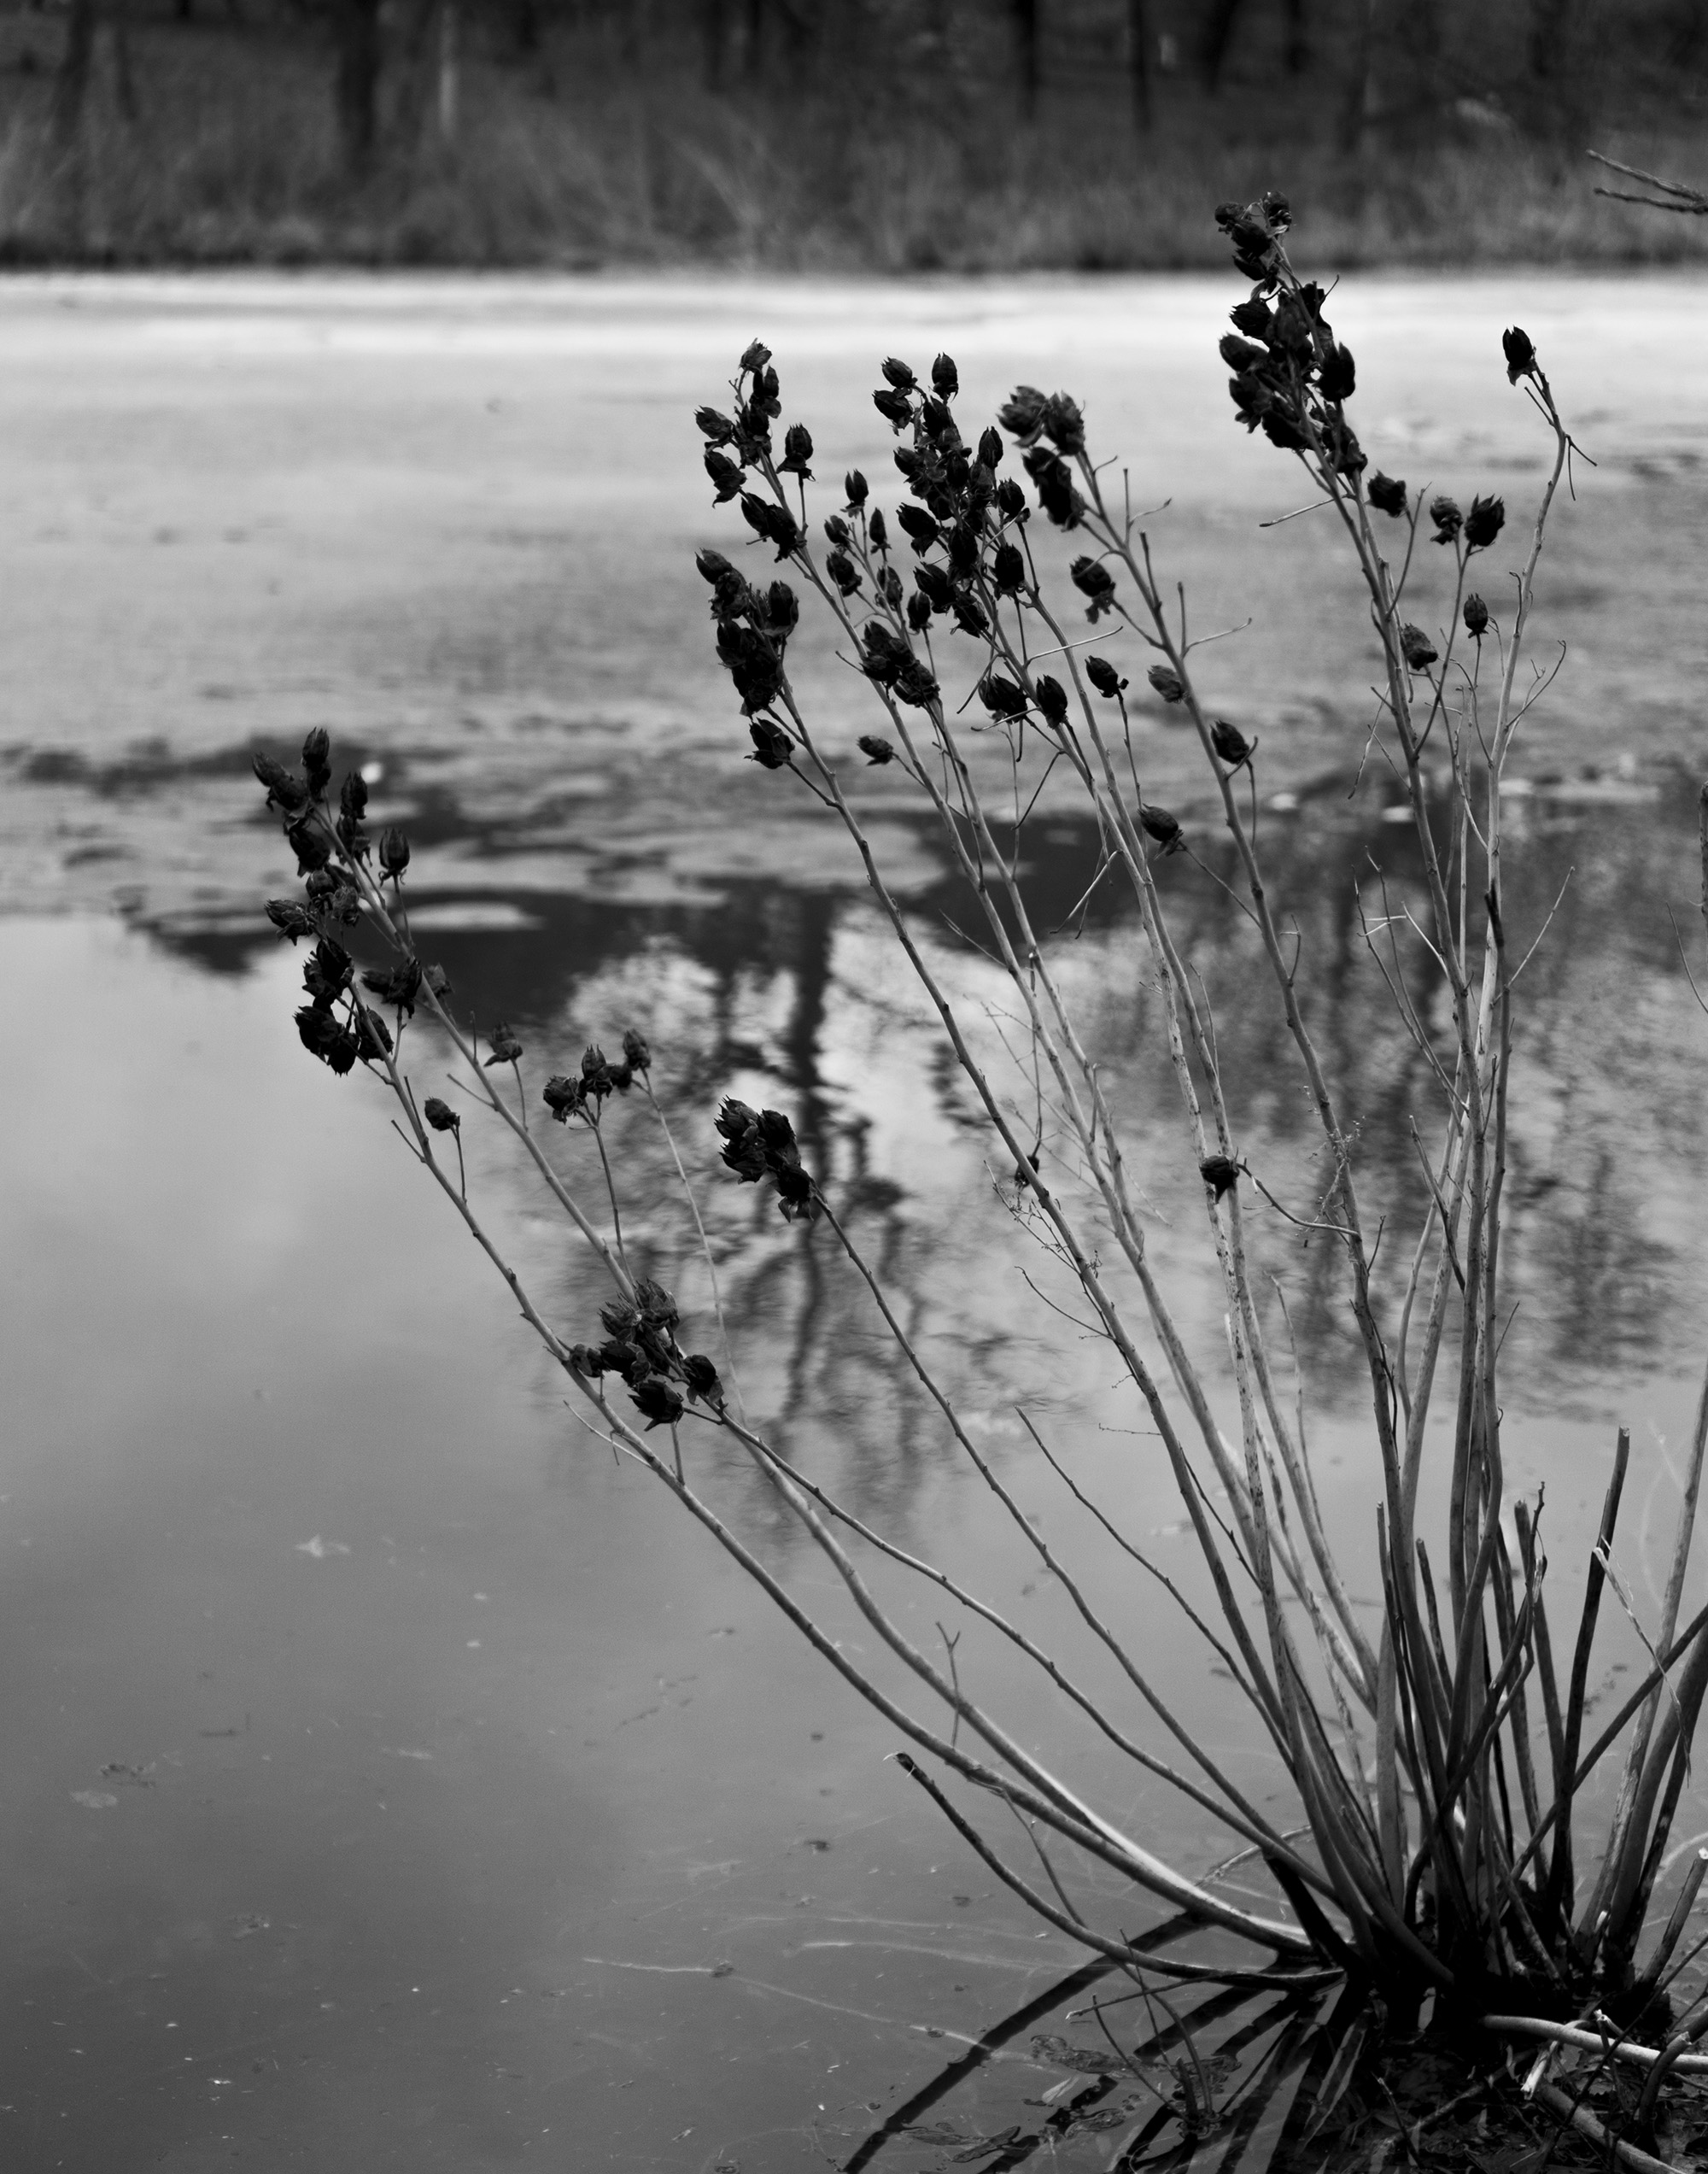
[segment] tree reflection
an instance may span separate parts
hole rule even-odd
[[[942,1429],[848,1264],[824,1231],[788,1223],[717,1164],[711,1118],[725,1093],[785,1110],[810,1166],[956,1403],[1000,1427],[1018,1398],[1084,1418],[1108,1370],[1035,1297],[1015,1263],[1050,1297],[1050,1263],[1015,1243],[1014,1195],[930,1017],[895,968],[890,940],[862,891],[739,880],[714,907],[525,895],[535,926],[519,932],[447,931],[431,945],[459,988],[480,991],[486,1016],[510,1019],[545,1069],[573,1065],[582,1045],[640,1026],[658,1053],[658,1079],[701,1205],[748,1404],[794,1455],[862,1509],[907,1519],[938,1467]],[[1537,807],[1508,860],[1511,940],[1530,985],[1514,1066],[1506,1246],[1518,1304],[1506,1351],[1513,1388],[1543,1407],[1582,1396],[1618,1368],[1664,1367],[1703,1294],[1708,1239],[1679,1205],[1701,1180],[1705,1151],[1693,1040],[1676,1032],[1682,969],[1668,898],[1693,918],[1693,803]],[[1262,824],[1277,920],[1299,943],[1301,1002],[1355,1125],[1360,1189],[1385,1234],[1378,1271],[1395,1289],[1431,1200],[1425,1164],[1440,1130],[1440,1087],[1387,985],[1404,995],[1424,1035],[1450,1062],[1453,1031],[1424,945],[1405,919],[1427,920],[1414,835],[1337,783]],[[1294,1082],[1284,1018],[1220,841],[1212,833],[1160,870],[1182,951],[1208,996],[1243,1153],[1297,1223],[1254,1204],[1248,1222],[1257,1263],[1284,1292],[1300,1362],[1327,1403],[1352,1409],[1368,1389],[1333,1246],[1307,1230],[1328,1181],[1313,1110]],[[1201,1362],[1221,1337],[1220,1282],[1192,1241],[1202,1210],[1142,937],[1108,884],[1056,942],[1058,975],[1079,1005],[1151,1219],[1153,1253]],[[611,1114],[611,1146],[637,1264],[677,1288],[709,1351],[716,1333],[709,1280],[664,1140],[636,1094]],[[1062,928],[1079,904],[1096,845],[1084,824],[1050,818],[1026,833],[1025,873],[1037,926]],[[977,1007],[997,994],[988,965],[954,933],[970,923],[968,900],[945,878],[914,899],[910,915],[933,961]],[[599,1295],[577,1266],[558,1270],[564,1319],[587,1334]],[[596,1157],[573,1134],[553,1137],[584,1192],[599,1185]],[[229,969],[232,944],[190,936],[174,947]],[[998,1017],[991,1023],[991,1061],[1003,1064]]]

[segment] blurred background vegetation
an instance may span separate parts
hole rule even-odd
[[[1174,267],[1221,261],[1209,205],[1277,185],[1309,205],[1312,258],[1345,264],[1669,261],[1708,251],[1705,226],[1596,198],[1586,146],[1699,181],[1708,93],[1708,0],[58,0],[0,15],[0,251],[9,261],[722,265],[827,271]]]

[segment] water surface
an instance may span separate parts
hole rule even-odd
[[[841,2164],[955,2049],[1044,1996],[1079,1957],[1038,1933],[886,1760],[896,1733],[859,1705],[704,1538],[578,1427],[512,1304],[442,1210],[362,1079],[337,1081],[296,1045],[290,1015],[300,963],[256,923],[290,861],[258,813],[247,753],[325,722],[342,750],[378,767],[376,807],[410,824],[422,943],[487,1021],[516,1025],[542,1071],[644,1025],[712,1237],[752,1404],[810,1468],[1053,1637],[1066,1610],[987,1495],[957,1465],[824,1234],[787,1227],[716,1169],[709,1119],[727,1090],[790,1110],[810,1158],[993,1455],[1050,1531],[1079,1530],[1038,1482],[1013,1409],[1023,1399],[1077,1474],[1187,1573],[1177,1507],[1104,1354],[1041,1311],[1022,1275],[1004,1172],[937,1052],[845,849],[740,759],[689,565],[693,545],[732,542],[696,475],[689,411],[762,330],[799,390],[829,473],[885,448],[867,405],[873,357],[956,350],[972,400],[1066,381],[1130,448],[1205,626],[1255,622],[1211,654],[1218,700],[1264,731],[1275,893],[1312,974],[1313,1023],[1354,1108],[1383,1213],[1418,1212],[1408,1136],[1428,1083],[1392,1020],[1358,930],[1355,887],[1416,885],[1381,778],[1347,796],[1363,737],[1366,641],[1310,520],[1258,530],[1292,485],[1222,413],[1216,281],[821,286],[682,283],[23,282],[7,290],[0,399],[15,451],[0,536],[9,601],[0,972],[15,1060],[0,1081],[0,1195],[8,1236],[1,1528],[9,1740],[20,1754],[0,1797],[14,1872],[0,2061],[9,2164],[321,2167]],[[1500,325],[1520,317],[1599,460],[1562,520],[1559,620],[1569,667],[1530,736],[1513,802],[1512,923],[1547,937],[1522,1050],[1511,1206],[1508,1461],[1515,1481],[1546,1484],[1559,1576],[1575,1586],[1617,1421],[1634,1427],[1638,1463],[1620,1565],[1640,1603],[1663,1573],[1672,1509],[1666,1459],[1687,1426],[1700,1357],[1705,1033],[1680,964],[1693,923],[1699,617],[1682,606],[1704,513],[1701,401],[1669,360],[1703,327],[1688,279],[1372,284],[1337,303],[1369,403],[1366,434],[1384,466],[1467,492],[1494,479],[1518,511],[1541,450],[1496,362]],[[1239,1079],[1247,1151],[1284,1198],[1311,1196],[1309,1111],[1279,1084],[1284,1042],[1184,752],[1159,717],[1140,740],[1152,788],[1179,800],[1198,845],[1165,872]],[[1220,1336],[1134,932],[1114,900],[1095,900],[1062,965],[1129,1127],[1154,1234],[1196,1349]],[[1316,1409],[1325,1508],[1356,1550],[1374,1506],[1354,1351],[1322,1260],[1278,1220],[1257,1233],[1284,1282]],[[973,1642],[983,1686],[1116,1814],[1203,1869],[1225,1853]],[[471,1179],[554,1319],[590,1331],[600,1292],[561,1228],[522,1189],[500,1140],[469,1127]],[[991,992],[929,829],[880,777],[862,782],[933,958],[977,1006]],[[713,1339],[710,1290],[644,1110],[616,1119],[630,1237]],[[1108,1604],[1261,1795],[1274,1790],[1229,1702],[1148,1591],[1086,1544]],[[965,2141],[1009,2124],[1061,2079],[1031,2029],[1073,2033],[1046,2010],[931,2113]],[[707,1452],[709,1482],[739,1530],[842,1623],[823,1577],[740,1467]],[[1087,836],[1065,805],[1036,828],[1030,878],[1050,920],[1066,920],[1084,887]],[[803,677],[834,737],[852,732],[855,692],[827,651]],[[1107,2165],[1106,2129],[1051,2140],[1062,2164]],[[947,2141],[897,2136],[877,2164],[942,2162]]]

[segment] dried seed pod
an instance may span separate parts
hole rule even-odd
[[[1042,508],[1053,524],[1068,530],[1078,526],[1085,511],[1085,502],[1073,481],[1072,472],[1063,460],[1044,447],[1034,445],[1024,456],[1025,466],[1035,485]]]
[[[359,1053],[358,1042],[330,1011],[312,1005],[300,1008],[295,1017],[301,1044],[340,1077],[353,1070]]]
[[[825,565],[826,571],[841,595],[845,597],[854,595],[860,589],[862,578],[858,569],[847,553],[837,548],[827,555]]]
[[[869,765],[880,766],[889,764],[895,759],[895,750],[890,741],[881,735],[863,734],[857,741],[858,748],[867,756]]]
[[[349,987],[354,972],[349,952],[334,940],[322,937],[305,964],[302,976],[305,990],[322,1009],[326,1008]]]
[[[703,457],[703,466],[715,489],[714,505],[722,505],[739,497],[747,482],[746,471],[716,448],[708,448]]]
[[[709,406],[703,406],[696,410],[694,419],[698,427],[712,446],[726,445],[735,434],[735,425],[729,419]]]
[[[1401,648],[1407,665],[1413,671],[1420,671],[1436,660],[1438,653],[1433,644],[1423,630],[1413,624],[1407,624],[1401,630]]]
[[[697,1399],[720,1409],[723,1402],[723,1392],[717,1368],[706,1356],[696,1353],[688,1355],[682,1361],[683,1377],[690,1401]]]
[[[1184,844],[1184,835],[1180,823],[1172,812],[1156,804],[1146,803],[1138,811],[1141,825],[1147,833],[1161,845],[1166,853],[1181,850]]]
[[[1070,577],[1074,586],[1091,601],[1085,617],[1094,623],[1101,616],[1114,610],[1115,590],[1114,578],[1103,563],[1087,555],[1075,560],[1070,568]]]
[[[312,817],[305,816],[287,829],[285,835],[297,858],[297,873],[300,876],[325,869],[331,858],[331,842],[324,829],[313,823]]]
[[[301,748],[307,788],[312,799],[319,799],[330,779],[330,735],[325,728],[313,728],[306,736]]]
[[[758,1130],[758,1115],[751,1106],[732,1098],[725,1099],[715,1121],[716,1128],[726,1144],[721,1151],[722,1162],[744,1182],[756,1182],[765,1175],[766,1163],[764,1146]]]
[[[845,478],[845,488],[847,504],[851,509],[857,509],[864,506],[869,495],[869,488],[863,473],[857,469],[848,472]]]
[[[1235,771],[1249,762],[1255,749],[1255,742],[1248,741],[1237,727],[1225,719],[1217,718],[1212,724],[1210,735],[1213,747],[1218,757]]]
[[[895,357],[887,357],[880,363],[880,371],[891,387],[901,393],[915,390],[917,383],[915,374],[909,366]]]
[[[382,1017],[365,1005],[357,1003],[353,1012],[353,1030],[358,1046],[358,1053],[364,1063],[375,1061],[391,1052],[394,1045],[391,1034]]]
[[[424,974],[418,961],[412,957],[389,969],[365,971],[361,977],[365,987],[401,1011],[407,1011],[412,1017]]]
[[[1158,665],[1149,668],[1147,676],[1150,687],[1166,703],[1177,704],[1183,700],[1185,690],[1184,683],[1174,671],[1167,666]]]
[[[1366,484],[1366,495],[1370,503],[1378,510],[1391,517],[1402,517],[1407,510],[1407,489],[1404,481],[1392,478],[1379,472]]]
[[[630,1395],[638,1410],[647,1420],[647,1432],[661,1425],[673,1425],[681,1418],[685,1407],[681,1394],[667,1380],[659,1375],[649,1374],[630,1385]]]
[[[939,524],[923,507],[911,504],[904,504],[898,508],[897,517],[898,524],[910,538],[915,552],[921,554],[931,548],[941,540],[942,532]]]
[[[400,882],[410,862],[411,851],[407,836],[401,828],[393,825],[383,829],[379,841],[378,857],[383,874],[396,882]]]
[[[282,936],[295,942],[298,938],[316,935],[317,929],[314,918],[306,907],[294,900],[275,899],[266,902],[265,911],[269,920]]]
[[[1247,372],[1269,360],[1266,349],[1255,345],[1235,333],[1226,333],[1220,339],[1218,351],[1225,364],[1237,373]]]
[[[933,360],[931,374],[933,390],[940,400],[946,401],[953,400],[959,392],[958,370],[952,358],[940,352]]]
[[[798,424],[789,426],[785,435],[785,452],[783,460],[779,463],[779,472],[794,473],[804,480],[811,479],[810,462],[814,450],[813,441],[810,431],[805,425]]]
[[[1506,329],[1502,334],[1502,348],[1510,384],[1516,384],[1521,377],[1535,378],[1538,366],[1535,349],[1527,333],[1517,326]]]
[[[1068,713],[1068,700],[1066,691],[1053,677],[1046,674],[1038,676],[1034,683],[1034,696],[1038,712],[1051,726],[1059,729],[1065,725]]]
[[[645,1074],[650,1070],[652,1058],[649,1041],[638,1029],[629,1028],[624,1031],[623,1040],[624,1060],[632,1071]]]
[[[779,563],[791,556],[802,545],[802,534],[794,519],[787,507],[773,500],[761,499],[755,492],[741,492],[739,503],[744,518],[760,537],[775,546]]]
[[[979,683],[976,691],[981,703],[992,716],[1009,719],[1017,718],[1024,715],[1027,706],[1025,693],[1014,682],[1001,674],[988,673]]]
[[[1477,496],[1465,521],[1464,537],[1468,549],[1485,549],[1494,542],[1504,524],[1506,513],[1503,500],[1497,496]]]
[[[977,456],[985,467],[993,472],[1000,466],[1004,457],[1005,450],[1000,433],[995,428],[987,426],[980,437]]]
[[[524,1052],[524,1046],[507,1024],[496,1022],[489,1036],[492,1053],[485,1064],[485,1069],[492,1069],[500,1064],[518,1060]]]
[[[753,752],[746,759],[756,762],[767,770],[775,771],[789,765],[792,760],[793,742],[787,732],[768,718],[756,717],[750,720],[750,733],[753,744]]]
[[[563,1123],[582,1109],[586,1099],[585,1088],[580,1079],[558,1074],[547,1079],[541,1091],[541,1097],[554,1121]]]
[[[1084,415],[1076,401],[1064,393],[1051,394],[1045,403],[1041,420],[1043,432],[1062,454],[1073,455],[1083,451],[1085,444]]]
[[[1463,606],[1463,619],[1467,631],[1473,638],[1480,641],[1489,623],[1489,614],[1485,602],[1479,595],[1473,594],[1465,597]]]
[[[1106,658],[1093,656],[1085,659],[1085,670],[1087,677],[1097,692],[1108,699],[1116,699],[1130,683]]]
[[[1199,1164],[1200,1177],[1211,1190],[1214,1199],[1220,1201],[1225,1194],[1235,1187],[1241,1175],[1241,1166],[1236,1162],[1223,1156],[1213,1156],[1202,1160]]]
[[[1342,345],[1335,345],[1325,357],[1319,369],[1318,389],[1324,400],[1339,403],[1350,397],[1355,390],[1355,364],[1351,351]]]
[[[442,1099],[429,1097],[422,1105],[422,1114],[429,1126],[435,1131],[459,1133],[461,1119],[459,1113],[452,1109]]]
[[[997,421],[1001,428],[1017,438],[1023,446],[1032,446],[1042,431],[1048,397],[1035,386],[1020,385],[998,412]]]
[[[780,1210],[785,1220],[811,1222],[816,1220],[819,1210],[816,1187],[808,1172],[796,1165],[787,1165],[772,1170],[777,1187]]]
[[[1432,500],[1429,511],[1436,530],[1432,541],[1442,545],[1450,545],[1458,538],[1464,526],[1463,515],[1456,502],[1443,495]]]
[[[656,1327],[667,1328],[674,1326],[680,1319],[680,1312],[672,1293],[667,1288],[652,1278],[642,1278],[636,1286],[635,1298],[642,1321]]]

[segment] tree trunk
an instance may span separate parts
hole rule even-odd
[[[728,27],[727,0],[700,0],[700,18],[703,48],[704,77],[705,89],[715,95],[724,88]]]
[[[1242,0],[1211,0],[1207,9],[1202,59],[1203,79],[1207,90],[1213,94],[1219,90]]]
[[[461,25],[459,0],[439,0],[438,15],[436,118],[441,144],[447,149],[454,149],[459,132],[460,91],[460,50]]]
[[[363,166],[371,159],[377,141],[381,50],[378,0],[339,0],[336,104],[340,139],[347,164],[354,167]]]
[[[1303,74],[1310,65],[1310,54],[1306,0],[1286,0],[1286,37],[1284,50],[1284,64],[1288,73],[1293,75]]]
[[[1040,85],[1040,40],[1039,0],[1012,0],[1022,113],[1029,121],[1036,116]]]
[[[1530,32],[1530,65],[1532,76],[1543,80],[1557,73],[1568,30],[1569,0],[1532,0]]]
[[[109,79],[113,104],[124,125],[132,126],[139,118],[139,103],[136,89],[127,22],[117,16],[102,26],[98,44],[104,47],[104,72]]]
[[[95,41],[96,17],[94,0],[71,0],[64,50],[55,83],[51,117],[52,134],[58,147],[67,148],[79,134],[87,99]]]
[[[1373,103],[1376,11],[1379,0],[1359,0],[1351,49],[1351,63],[1343,90],[1339,130],[1339,148],[1345,154],[1356,154],[1361,145]]]
[[[1142,133],[1149,130],[1152,117],[1151,97],[1151,38],[1148,0],[1128,0],[1129,67],[1132,108],[1135,126]]]

